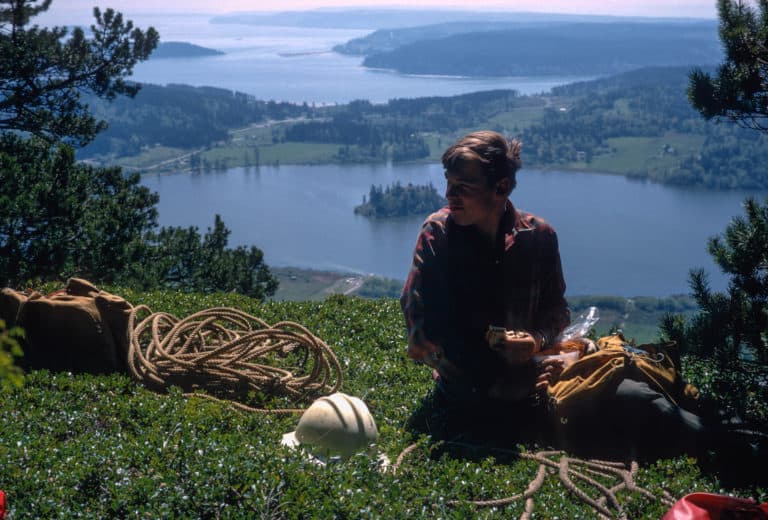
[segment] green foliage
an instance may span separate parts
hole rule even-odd
[[[691,271],[690,282],[694,298],[702,311],[688,322],[671,314],[664,321],[661,328],[667,336],[678,341],[685,350],[704,356],[716,356],[724,365],[731,364],[744,357],[767,365],[768,358],[768,199],[762,205],[754,199],[747,199],[744,205],[747,218],[735,217],[726,229],[724,235],[709,240],[709,251],[723,272],[729,275],[730,280],[727,293],[711,291],[703,270]]]
[[[23,131],[39,136],[51,142],[61,140],[83,145],[91,141],[97,133],[105,127],[105,123],[95,119],[81,99],[81,93],[88,92],[107,99],[113,99],[118,95],[134,96],[139,87],[125,82],[137,62],[147,59],[159,41],[159,34],[151,27],[145,33],[123,19],[121,14],[109,9],[103,12],[94,7],[95,24],[91,26],[91,35],[88,39],[81,28],[75,28],[70,32],[64,27],[42,28],[35,25],[29,26],[31,18],[48,9],[52,0],[3,0],[0,4],[0,131]]]
[[[370,276],[365,278],[362,287],[354,295],[365,298],[399,298],[403,288],[404,282],[401,280]]]
[[[14,365],[14,358],[22,357],[23,353],[18,341],[23,339],[23,330],[17,327],[7,329],[4,321],[0,319],[0,394],[3,394],[22,385],[24,380],[23,373],[20,368]]]
[[[264,262],[262,251],[253,246],[249,248],[241,246],[234,249],[227,248],[230,232],[217,213],[213,226],[201,237],[197,227],[182,228],[178,227],[161,228],[159,233],[149,232],[146,243],[141,244],[140,261],[129,266],[118,278],[118,284],[143,288],[162,287],[195,292],[209,293],[221,291],[235,292],[259,299],[273,295],[278,283]]]
[[[768,4],[764,1],[756,2],[756,10],[743,0],[718,0],[718,9],[720,22],[719,33],[725,52],[725,62],[720,65],[715,78],[698,68],[691,71],[688,95],[692,105],[707,119],[724,117],[749,128],[768,132],[765,121],[768,116],[768,89],[766,65],[768,57]]]
[[[765,366],[752,363],[735,362],[726,368],[711,358],[689,355],[684,357],[683,366],[684,378],[696,386],[705,398],[705,405],[713,406],[721,410],[728,417],[738,416],[751,425],[762,425],[764,429],[768,423],[768,370]]]
[[[399,181],[385,188],[372,185],[367,200],[363,195],[363,203],[354,208],[354,213],[368,217],[377,218],[387,218],[414,215],[422,215],[432,213],[446,204],[445,198],[440,195],[432,184],[424,185],[414,185],[410,183],[406,186],[402,186]]]
[[[181,148],[196,148],[227,139],[229,129],[241,127],[270,120],[305,117],[312,113],[309,107],[295,104],[259,101],[250,95],[214,87],[195,87],[184,85],[144,85],[139,93],[132,99],[121,98],[108,103],[94,96],[89,99],[89,105],[96,116],[107,121],[110,125],[92,143],[78,152],[80,157],[92,157],[98,155],[125,156],[138,154],[143,149],[157,145]]]
[[[316,114],[325,116],[326,120],[296,123],[285,131],[286,141],[343,144],[335,158],[343,162],[383,161],[388,157],[397,162],[421,159],[429,156],[430,150],[422,134],[426,132],[452,132],[468,126],[485,124],[489,118],[502,112],[511,110],[517,96],[514,90],[496,90],[449,97],[428,97],[412,99],[392,99],[387,104],[376,105],[364,100],[358,100],[342,106],[317,109]]]
[[[25,140],[10,134],[0,135],[0,271],[0,283],[15,286],[31,278],[57,279],[78,275],[98,281],[113,281],[124,266],[135,260],[136,247],[145,233],[155,225],[157,196],[139,184],[139,175],[124,176],[118,168],[95,168],[75,162],[73,148],[63,144],[52,146],[39,139]]]
[[[531,166],[573,166],[578,160],[582,167],[605,167],[636,177],[676,185],[695,185],[719,189],[759,189],[768,187],[768,177],[762,165],[768,160],[768,136],[751,133],[741,128],[706,123],[690,106],[683,92],[687,84],[686,68],[648,68],[590,82],[577,83],[554,88],[553,93],[563,99],[545,111],[541,120],[529,126],[522,132],[524,164]],[[655,144],[654,150],[640,150],[642,140]]]
[[[217,304],[237,307],[272,323],[285,319],[301,323],[333,347],[344,369],[344,392],[365,399],[380,429],[379,450],[393,460],[414,440],[420,443],[397,474],[380,474],[374,461],[362,453],[343,463],[318,468],[301,453],[280,447],[281,435],[295,429],[298,417],[246,414],[219,403],[184,396],[175,388],[164,394],[152,393],[121,375],[106,376],[30,373],[24,386],[4,395],[0,402],[0,467],[4,468],[0,483],[7,494],[14,518],[88,517],[99,518],[412,518],[516,518],[524,514],[524,501],[500,508],[450,507],[445,503],[452,499],[494,499],[524,492],[538,470],[534,463],[488,449],[474,456],[440,447],[429,435],[417,435],[408,427],[410,417],[419,412],[433,385],[429,370],[407,361],[405,330],[396,300],[368,300],[337,296],[321,302],[259,302],[235,293],[207,295],[162,291],[147,293],[108,288],[132,302],[182,317]],[[639,467],[637,483],[659,496],[664,489],[675,497],[694,491],[727,492],[766,501],[766,489],[734,489],[721,483],[715,475],[703,473],[694,460],[682,456]],[[594,511],[581,503],[563,486],[548,482],[535,496],[537,518],[594,518]],[[667,507],[629,492],[617,496],[630,518],[661,518]],[[520,449],[542,449],[531,444]]]

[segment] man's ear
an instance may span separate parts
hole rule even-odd
[[[510,190],[510,182],[508,178],[504,178],[497,182],[496,187],[496,195],[507,195]]]

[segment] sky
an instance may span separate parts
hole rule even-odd
[[[242,11],[278,11],[316,9],[323,7],[399,7],[460,8],[474,10],[488,10],[632,16],[716,18],[716,0],[473,0],[411,0],[406,3],[401,0],[281,0],[275,2],[264,0],[186,0],[171,3],[154,0],[54,0],[45,18],[53,18],[54,22],[64,24],[84,13],[89,17],[94,5],[104,8],[111,7],[129,17],[133,14],[145,13],[196,12],[218,14]]]

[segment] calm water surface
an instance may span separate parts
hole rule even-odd
[[[196,225],[202,229],[212,226],[214,213],[220,213],[232,231],[231,244],[256,245],[264,250],[268,264],[371,273],[403,280],[422,217],[373,222],[352,213],[371,184],[389,184],[395,181],[421,183],[431,181],[442,189],[442,169],[437,164],[412,166],[283,166],[278,168],[236,169],[213,174],[146,176],[143,182],[161,194],[160,217],[161,225]],[[740,214],[745,192],[717,192],[695,191],[629,181],[623,177],[581,173],[523,171],[512,200],[520,207],[546,217],[558,230],[569,294],[665,295],[688,292],[687,274],[690,267],[702,266],[711,273],[713,286],[721,289],[726,284],[706,253],[706,238],[721,232],[734,215]],[[247,92],[259,98],[314,103],[343,103],[357,98],[380,102],[399,97],[442,96],[499,88],[512,88],[524,93],[544,92],[557,85],[587,78],[456,78],[411,76],[364,69],[359,58],[330,53],[331,46],[368,33],[360,30],[315,29],[208,23],[208,17],[198,15],[166,17],[133,16],[139,26],[155,25],[164,41],[185,41],[224,51],[226,55],[193,59],[156,59],[136,66],[134,80],[160,84],[179,83],[214,86]]]
[[[164,225],[210,227],[217,212],[232,231],[231,245],[255,245],[263,250],[268,264],[368,273],[399,279],[406,277],[412,250],[423,216],[390,220],[369,220],[352,213],[372,184],[385,185],[395,182],[431,183],[443,190],[443,172],[440,164],[399,166],[340,165],[237,168],[218,173],[200,174],[144,175],[143,183],[160,194],[160,224]],[[518,207],[539,214],[551,222],[557,230],[569,294],[611,294],[629,296],[661,296],[688,292],[687,274],[690,267],[703,267],[710,273],[714,288],[724,288],[725,282],[706,252],[706,238],[722,232],[732,217],[741,213],[741,204],[746,195],[766,193],[693,191],[628,180],[622,177],[599,174],[521,170],[512,199]]]
[[[339,55],[329,50],[335,45],[372,32],[364,30],[256,26],[233,24],[209,24],[207,16],[189,16],[134,18],[137,23],[156,26],[164,41],[184,41],[226,52],[223,56],[177,59],[156,59],[136,65],[132,78],[138,81],[157,84],[180,83],[198,86],[213,86],[249,93],[260,99],[323,104],[345,103],[357,99],[367,99],[374,103],[382,103],[394,98],[410,98],[428,96],[447,96],[492,89],[514,89],[523,94],[542,93],[558,85],[589,78],[583,77],[533,77],[475,78],[405,75],[384,71],[369,70],[361,65],[363,58]]]

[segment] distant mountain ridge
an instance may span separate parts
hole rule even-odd
[[[597,22],[634,20],[679,21],[696,19],[670,18],[619,17],[603,15],[586,15],[501,11],[433,9],[402,9],[326,8],[303,11],[263,12],[239,12],[216,16],[210,19],[210,23],[228,23],[260,25],[373,30],[421,26],[451,22],[465,23],[470,22],[509,22],[520,23],[543,22]]]

